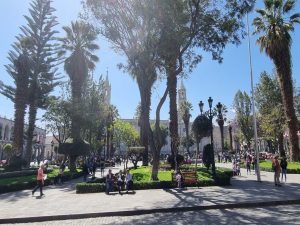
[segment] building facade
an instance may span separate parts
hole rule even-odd
[[[14,133],[13,135],[14,127],[14,121],[6,118],[4,117],[0,117],[0,159],[5,159],[6,156],[5,156],[3,152],[3,148],[7,143],[12,144]],[[35,127],[34,131],[33,148],[33,157],[36,157],[44,153],[45,148],[46,130],[38,127]],[[24,146],[23,148],[25,152],[26,141],[24,139]],[[26,126],[25,124],[25,131],[28,127],[27,124]],[[25,153],[24,151],[23,154]]]

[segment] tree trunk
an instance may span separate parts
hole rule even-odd
[[[199,155],[199,147],[200,141],[198,140],[196,140],[196,146],[197,144],[196,148],[197,146],[196,152],[196,156],[195,169],[197,172],[197,163]]]
[[[33,139],[35,124],[37,111],[37,107],[35,103],[35,99],[32,99],[29,106],[29,121],[27,133],[27,138],[26,153],[25,158],[26,162],[26,166],[29,167],[32,159],[32,151]]]
[[[77,156],[73,155],[70,155],[69,158],[70,162],[69,163],[69,168],[70,172],[76,172],[76,160]]]
[[[232,132],[232,128],[230,125],[228,129],[229,131],[230,145],[230,150],[233,151],[233,141]]]
[[[160,111],[167,97],[168,91],[168,87],[167,87],[164,93],[164,94],[160,100],[157,107],[156,112],[155,132],[156,136],[154,138],[153,132],[150,128],[150,144],[153,156],[152,172],[151,176],[152,180],[158,180],[158,172],[159,168],[160,156],[161,149],[163,146],[164,141],[162,138],[161,130],[160,125]]]
[[[222,155],[224,151],[224,127],[223,123],[220,127],[221,141],[221,143]]]
[[[158,172],[159,168],[160,156],[160,149],[158,150],[153,152],[153,159],[152,170],[152,174],[151,176],[152,180],[158,180]]]
[[[186,136],[187,143],[185,144],[187,144],[186,148],[188,156],[190,157],[191,155],[189,149],[190,145],[189,147],[189,122],[188,120],[186,124],[185,122]]]
[[[284,150],[284,141],[283,132],[280,132],[278,136],[278,145],[280,156],[281,157],[285,157],[286,155],[286,154]]]
[[[24,122],[26,106],[26,96],[22,91],[17,88],[15,100],[15,107],[14,126],[14,134],[13,143],[14,155],[22,155],[23,151],[24,137]]]
[[[149,143],[149,139],[150,121],[149,123],[150,115],[151,95],[151,87],[143,87],[139,85],[140,92],[141,98],[141,114],[140,119],[141,117],[140,126],[140,136],[142,147],[143,145],[145,149],[143,155],[143,166],[148,166],[148,155]]]
[[[291,150],[291,159],[294,161],[300,161],[300,153],[297,133],[297,129],[298,121],[295,113],[293,95],[293,84],[292,80],[291,61],[291,57],[289,47],[280,51],[274,58],[274,64],[275,64],[280,86],[283,102],[285,114],[289,131],[289,138]]]
[[[169,128],[171,140],[171,152],[175,159],[176,159],[176,155],[178,154],[179,136],[178,133],[178,122],[177,101],[177,77],[175,73],[175,69],[173,65],[169,67],[167,72],[168,76],[167,81],[167,85],[169,89],[170,108],[169,109],[170,119]],[[176,160],[175,161],[175,169],[177,169],[176,163],[177,164]]]

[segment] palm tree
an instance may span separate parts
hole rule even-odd
[[[260,45],[260,50],[265,52],[271,59],[275,65],[280,85],[285,113],[287,120],[289,131],[289,138],[291,145],[291,157],[295,162],[300,160],[297,132],[297,118],[295,112],[293,98],[292,64],[291,59],[291,54],[290,50],[292,42],[290,32],[294,31],[294,27],[295,23],[300,23],[300,14],[298,13],[289,16],[289,13],[294,9],[296,1],[294,0],[264,0],[265,8],[256,10],[260,15],[254,19],[253,23],[256,28],[255,34],[262,34],[257,40],[257,44]]]
[[[88,24],[81,21],[77,21],[75,22],[71,22],[71,26],[64,26],[63,28],[66,33],[66,37],[62,38],[59,38],[61,45],[62,50],[59,52],[59,56],[65,56],[64,68],[70,78],[71,84],[72,101],[73,109],[71,119],[72,123],[71,128],[71,136],[73,139],[73,143],[76,143],[82,141],[80,130],[80,121],[82,121],[82,109],[81,105],[83,92],[88,77],[89,71],[94,70],[95,64],[98,60],[97,56],[92,53],[100,47],[96,44],[97,34],[91,25]],[[70,154],[70,165],[74,171],[75,169],[75,161],[77,156]]]
[[[190,147],[189,144],[190,137],[189,136],[189,125],[191,116],[190,112],[192,109],[192,105],[191,103],[187,101],[184,101],[180,104],[179,109],[181,113],[182,117],[181,119],[183,120],[185,126],[186,138],[186,149],[189,156],[190,156],[189,147]]]
[[[227,120],[226,113],[227,115],[228,111],[226,105],[222,104],[219,102],[214,109],[214,110],[217,114],[218,115],[216,121],[218,124],[220,128],[221,142],[221,148],[223,154],[224,148],[224,124]]]

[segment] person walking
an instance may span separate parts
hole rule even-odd
[[[108,193],[111,192],[113,190],[113,186],[114,178],[112,172],[111,168],[110,170],[109,168],[108,173],[106,177],[106,194],[110,194]]]
[[[84,162],[82,169],[83,175],[83,179],[85,183],[87,181],[87,177],[89,173],[89,171],[88,167],[87,162]]]
[[[36,187],[32,190],[32,196],[33,196],[35,192],[39,187],[40,191],[40,197],[42,197],[44,195],[43,190],[44,183],[44,179],[46,179],[46,176],[44,174],[44,164],[40,164],[40,166],[37,173],[37,183]]]
[[[129,170],[127,170],[126,177],[126,192],[127,194],[129,190],[132,190],[133,192],[133,185],[132,174],[130,174]]]
[[[274,173],[274,180],[275,186],[281,186],[280,181],[279,181],[281,169],[278,159],[278,155],[275,155],[275,156],[272,162],[272,166]]]
[[[283,182],[283,177],[285,177],[285,183],[287,179],[287,165],[288,165],[286,157],[283,157],[280,163],[281,171],[281,182]]]
[[[65,165],[63,161],[62,164],[60,166],[58,180],[58,184],[63,184],[64,178]]]
[[[251,157],[249,154],[246,159],[246,164],[247,174],[248,176],[248,171],[250,175],[251,173]]]
[[[123,195],[122,194],[122,188],[124,184],[124,180],[125,178],[122,172],[122,170],[120,170],[117,178],[117,183],[119,194]]]

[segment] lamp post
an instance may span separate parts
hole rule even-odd
[[[209,111],[208,115],[211,123],[211,141],[212,157],[213,158],[212,165],[212,169],[213,177],[215,177],[215,163],[214,150],[214,146],[213,129],[213,125],[212,121],[214,116],[215,116],[215,114],[212,110],[212,106],[213,100],[210,96],[208,100],[209,107]]]
[[[222,154],[223,156],[224,146],[224,120],[222,112],[223,106],[219,101],[218,104],[216,106],[218,113],[218,117],[217,121],[220,128],[221,138],[221,148]]]
[[[52,139],[51,141],[51,160],[52,162],[53,151],[54,143]]]
[[[252,98],[251,96],[252,102],[253,119],[254,133],[254,146],[256,158],[256,167],[257,181],[260,182],[261,182],[260,170],[259,159],[259,154],[257,146],[257,128],[256,113],[254,101],[254,89],[253,78],[252,61],[251,48],[250,35],[249,20],[248,15],[248,11],[246,12],[247,26],[248,45],[249,58],[250,74],[251,82],[251,86]],[[245,4],[249,6],[248,2],[246,1],[245,0]]]
[[[216,174],[215,169],[215,164],[214,147],[213,129],[213,122],[212,124],[213,117],[217,115],[216,112],[213,111],[212,108],[213,99],[210,97],[209,96],[208,102],[209,106],[209,109],[206,113],[205,111],[204,113],[209,118],[211,126],[210,134],[211,138],[211,142],[212,160],[212,172],[214,179]],[[203,109],[204,104],[201,100],[199,104],[200,111],[200,115],[203,115]]]

